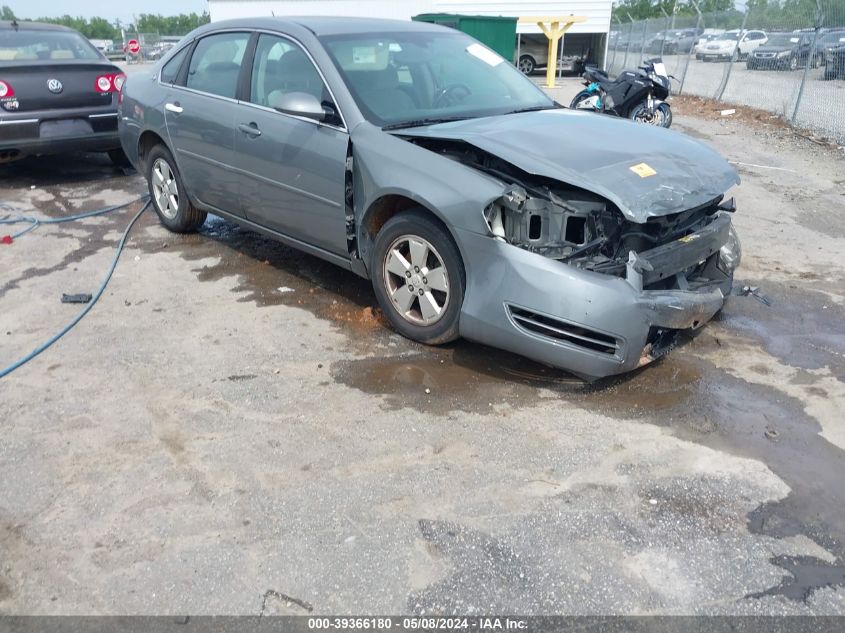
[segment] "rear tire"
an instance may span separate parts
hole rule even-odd
[[[529,55],[522,55],[519,59],[518,65],[519,69],[523,74],[527,75],[531,75],[534,71],[536,67],[536,63],[533,57]]]
[[[411,210],[400,213],[386,222],[376,237],[370,271],[375,295],[384,313],[396,331],[407,338],[429,345],[437,345],[447,343],[459,338],[459,322],[466,284],[464,267],[459,251],[452,238],[443,226],[429,214],[421,210]]]
[[[206,212],[196,209],[189,199],[172,155],[164,145],[156,145],[149,153],[145,159],[147,181],[153,206],[162,224],[171,231],[178,233],[188,233],[195,232],[205,221],[207,216]]]
[[[586,90],[583,90],[575,96],[570,104],[570,109],[594,110],[594,108],[580,108],[579,104],[591,98],[593,94]]]

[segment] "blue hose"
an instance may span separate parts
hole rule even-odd
[[[31,360],[50,347],[69,331],[92,309],[103,293],[115,269],[131,229],[150,204],[149,197],[145,196],[123,205],[63,218],[37,221],[19,234],[22,234],[33,229],[40,224],[59,223],[107,213],[127,206],[141,199],[146,199],[145,203],[127,226],[121,238],[107,274],[89,303],[66,325],[56,334],[24,357],[0,371],[1,379]],[[0,219],[0,223],[9,223],[34,220],[34,218],[28,218],[11,221]]]
[[[15,239],[33,230],[42,224],[58,224],[82,219],[106,214],[129,206],[139,201],[148,199],[149,195],[143,195],[120,205],[108,207],[101,209],[75,215],[52,218],[41,219],[29,216],[24,216],[20,215],[15,217],[6,216],[0,219],[0,225],[7,224],[30,223],[29,227],[10,236]],[[0,208],[9,209],[12,208],[4,204]]]

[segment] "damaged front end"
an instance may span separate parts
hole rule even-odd
[[[639,350],[625,349],[626,341],[617,333],[628,326],[613,326],[613,320],[584,309],[584,317],[568,308],[565,319],[524,308],[508,306],[510,321],[524,331],[598,354],[611,354],[629,369],[647,363],[665,354],[675,345],[680,331],[700,327],[719,311],[731,289],[734,271],[741,259],[740,243],[730,220],[735,208],[733,199],[726,200],[720,195],[706,202],[678,212],[648,216],[641,222],[630,220],[615,203],[598,194],[546,177],[530,174],[493,155],[461,141],[417,137],[412,142],[507,182],[507,191],[482,209],[491,238],[561,263],[578,270],[626,282],[634,295],[639,317],[647,331]],[[599,329],[597,323],[611,323]]]

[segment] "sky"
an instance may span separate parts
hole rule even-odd
[[[18,17],[29,18],[55,16],[67,14],[89,18],[94,16],[103,17],[109,20],[120,19],[124,22],[131,22],[133,14],[149,13],[153,14],[172,15],[183,13],[201,13],[207,10],[207,0],[0,0],[0,5],[8,5]]]

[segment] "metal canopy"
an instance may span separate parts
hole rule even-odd
[[[554,87],[557,61],[558,41],[563,35],[567,31],[571,28],[573,24],[586,22],[587,18],[583,16],[523,16],[518,18],[518,24],[536,24],[549,40],[546,82],[546,87]]]

